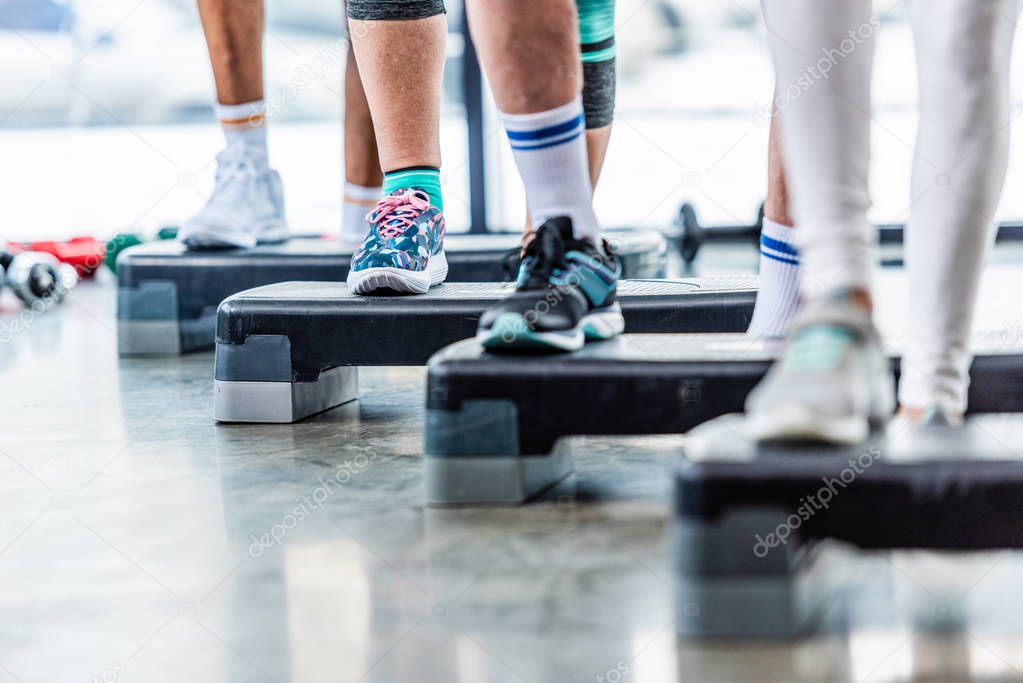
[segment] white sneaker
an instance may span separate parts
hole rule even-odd
[[[895,407],[893,377],[880,342],[880,337],[867,312],[844,301],[823,299],[808,301],[798,315],[782,356],[774,364],[762,382],[751,392],[746,402],[747,426],[750,434],[759,441],[807,440],[838,444],[858,443],[866,439],[872,427],[881,426],[890,416]]]
[[[268,166],[265,160],[248,152],[242,144],[227,148],[218,155],[215,187],[206,205],[182,226],[179,238],[188,249],[245,248],[286,241],[289,237],[285,216],[282,184],[279,174]]]

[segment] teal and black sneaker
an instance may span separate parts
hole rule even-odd
[[[615,256],[606,246],[574,238],[572,223],[568,217],[556,217],[544,222],[526,248],[519,268],[515,293],[483,314],[476,338],[490,351],[572,351],[580,349],[586,341],[610,339],[624,331],[624,319],[615,295],[621,268]]]

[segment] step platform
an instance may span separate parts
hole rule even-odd
[[[252,288],[285,281],[345,281],[353,251],[332,240],[297,238],[286,243],[238,250],[185,251],[179,242],[155,242],[127,249],[118,259],[118,339],[120,356],[151,355],[172,355],[211,348],[214,344],[217,306],[228,296]],[[518,245],[520,236],[511,233],[482,235],[449,234],[445,242],[449,267],[448,282],[499,282],[505,279],[502,257]],[[661,233],[653,230],[606,231],[607,240],[619,251],[625,276],[638,279],[665,277],[667,265],[667,244]]]
[[[1023,438],[1023,415],[971,416],[963,428],[911,426],[895,421],[860,445],[840,448],[806,444],[757,445],[746,435],[742,415],[722,416],[690,431],[675,474],[673,545],[680,635],[702,637],[790,636],[814,630],[826,604],[807,598],[805,576],[814,545],[830,539],[864,550],[917,549],[941,551],[971,551],[1023,548],[1023,519],[1013,514],[1023,496],[1023,463],[1017,449]]]
[[[570,472],[572,464],[554,448],[559,439],[566,436],[678,434],[723,414],[742,411],[746,396],[766,372],[775,353],[758,340],[742,334],[626,334],[614,340],[587,345],[582,351],[558,356],[515,356],[488,354],[475,340],[466,340],[442,350],[429,361],[425,444],[427,499],[432,505],[520,503],[553,485]],[[1005,339],[1001,333],[989,333],[974,340],[977,356],[971,368],[970,411],[983,413],[1023,411],[1023,336]]]
[[[512,293],[510,283],[445,283],[420,296],[355,296],[340,282],[305,283],[289,282],[252,289],[230,297],[221,304],[218,319],[215,367],[215,419],[227,422],[292,422],[356,398],[358,366],[424,365],[436,351],[459,340],[474,337],[481,312]],[[670,331],[735,331],[747,328],[756,295],[756,277],[671,280],[622,280],[618,289],[628,332],[643,333]]]

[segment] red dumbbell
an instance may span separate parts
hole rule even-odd
[[[23,245],[24,250],[51,254],[59,261],[73,266],[79,278],[90,278],[103,263],[106,253],[106,244],[91,237],[76,237],[64,242],[54,241],[41,241]]]

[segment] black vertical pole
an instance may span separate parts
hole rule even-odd
[[[470,224],[469,233],[488,233],[487,218],[485,168],[484,98],[481,70],[472,41],[465,12],[463,7],[461,27],[464,48],[462,80],[467,120]]]

